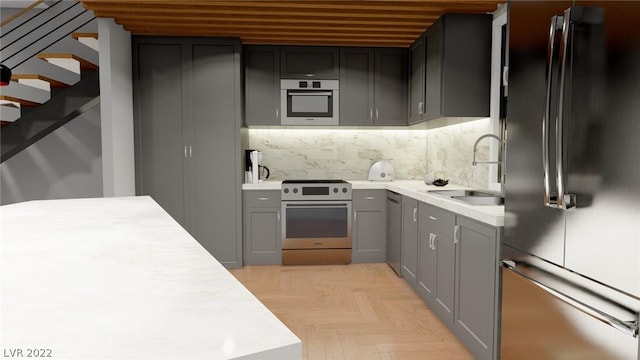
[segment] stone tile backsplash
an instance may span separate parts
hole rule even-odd
[[[271,179],[277,180],[288,179],[341,179],[366,180],[370,166],[376,161],[383,159],[389,160],[394,167],[397,179],[420,179],[424,177],[426,161],[427,135],[426,130],[390,129],[250,129],[249,130],[249,148],[263,151],[263,164],[271,170]]]
[[[452,183],[470,187],[488,189],[489,166],[485,164],[472,165],[473,153],[473,145],[480,136],[490,132],[490,118],[478,120],[440,128],[429,130],[427,134],[427,159],[426,170],[428,174],[447,179]],[[487,160],[492,139],[484,139],[478,146],[477,160]]]
[[[376,161],[383,159],[389,160],[393,164],[397,179],[423,179],[426,174],[432,174],[449,179],[451,183],[480,188],[488,188],[488,165],[472,166],[472,145],[480,135],[489,132],[489,118],[475,121],[430,130],[418,129],[274,129],[249,129],[249,148],[263,151],[263,165],[268,166],[271,172],[270,180],[295,179],[341,179],[362,180],[367,179],[369,168]],[[478,159],[486,159],[488,152],[490,140],[482,142],[478,154]]]

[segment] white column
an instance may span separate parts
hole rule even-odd
[[[131,34],[111,19],[103,18],[98,18],[101,110],[103,182],[104,196],[126,196],[135,195],[134,129],[133,122],[132,60],[131,45]]]

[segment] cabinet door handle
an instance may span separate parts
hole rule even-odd
[[[357,211],[354,211],[354,220],[357,220]]]
[[[192,155],[192,146],[189,146],[189,156],[191,159]]]
[[[184,156],[185,158],[188,157],[187,152],[187,146],[184,146]]]
[[[380,119],[379,118],[379,110],[380,109],[376,108],[376,120]]]
[[[276,108],[275,110],[276,120],[279,120],[280,116],[279,115],[279,108]]]
[[[269,198],[267,197],[259,197],[258,200],[262,201],[269,200]]]
[[[416,208],[414,208],[413,211],[413,222],[417,222],[417,213],[418,209]]]
[[[460,243],[459,242],[459,230],[460,226],[459,225],[455,225],[454,228],[454,244]]]
[[[373,120],[373,108],[370,108],[370,119]]]
[[[429,219],[436,221],[438,220],[438,218],[431,216],[429,216]]]
[[[424,102],[419,102],[418,105],[418,114],[423,114],[424,112]]]
[[[376,198],[373,196],[368,196],[363,199],[369,200],[373,200]]]
[[[280,211],[277,211],[277,221],[280,222],[281,218]]]

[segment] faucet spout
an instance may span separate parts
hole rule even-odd
[[[493,134],[484,134],[477,139],[473,146],[473,158],[472,165],[476,165],[480,163],[489,164],[500,164],[500,161],[476,161],[477,147],[478,143],[485,138],[492,138],[496,139],[502,146],[502,142],[501,138]]]

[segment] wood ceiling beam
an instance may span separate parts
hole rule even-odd
[[[236,8],[247,9],[295,9],[299,10],[306,9],[314,11],[323,10],[332,10],[345,11],[352,10],[361,12],[365,11],[435,11],[440,12],[444,10],[491,11],[495,10],[496,3],[505,1],[433,1],[428,0],[408,1],[403,0],[383,1],[183,1],[173,1],[151,0],[129,1],[82,0],[83,4],[90,9],[106,9],[104,10],[123,8],[159,8],[158,12],[185,9],[192,11],[221,8],[232,9]]]
[[[288,24],[300,25],[309,24],[320,24],[328,26],[335,25],[345,25],[350,24],[354,25],[375,26],[382,25],[391,26],[424,27],[425,21],[429,20],[428,18],[421,21],[413,21],[391,20],[382,18],[366,20],[358,19],[334,19],[336,18],[321,19],[304,17],[290,18],[252,17],[238,17],[230,18],[222,17],[213,19],[209,17],[190,16],[190,17],[179,19],[183,21],[190,20],[195,22],[202,21],[215,21],[221,23],[235,23],[239,24],[243,23]],[[106,13],[98,12],[94,12],[97,17],[111,17],[115,18],[117,23],[124,24],[128,22],[136,22],[137,16],[133,14],[114,17]],[[148,17],[143,20],[162,20],[166,22],[175,21],[179,20],[174,17],[150,18]]]
[[[322,12],[318,11],[314,12],[286,11],[252,10],[239,10],[235,11],[219,10],[187,10],[176,12],[155,11],[149,9],[109,10],[93,9],[95,16],[119,18],[124,17],[134,18],[143,17],[174,18],[188,18],[196,15],[202,17],[211,16],[220,17],[243,18],[253,18],[251,17],[286,19],[332,19],[341,18],[362,20],[383,21],[391,19],[404,20],[421,20],[425,18],[438,18],[442,12],[422,12],[400,13],[391,12],[383,13],[379,12],[371,13],[347,12],[346,11],[334,12]]]
[[[223,29],[182,26],[175,26],[170,29],[172,31],[177,30],[181,31],[194,30],[198,30],[202,33],[214,33],[221,36],[243,36],[241,38],[267,36],[274,37],[274,36],[290,38],[327,37],[334,39],[351,39],[355,40],[359,38],[407,40],[415,40],[421,33],[419,32],[406,34],[390,33],[368,33],[362,32],[350,34],[351,33],[342,33],[319,31],[301,31],[286,33],[279,31],[249,30],[239,31],[231,29]],[[163,27],[159,27],[155,26],[141,26],[131,27],[131,32],[136,34],[141,32],[150,31],[158,32],[162,31]]]
[[[348,24],[338,25],[334,25],[329,28],[323,25],[295,24],[282,25],[275,23],[271,24],[257,23],[222,23],[211,21],[211,23],[201,22],[203,23],[163,22],[126,22],[127,25],[132,27],[145,26],[172,26],[181,24],[185,26],[196,27],[202,27],[210,29],[209,31],[222,30],[237,30],[238,32],[255,30],[272,31],[297,31],[307,32],[320,31],[336,33],[345,33],[350,34],[358,32],[387,34],[388,33],[409,34],[422,33],[425,29],[425,24],[418,27],[398,27],[379,25],[381,26],[363,26]]]

